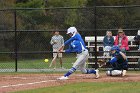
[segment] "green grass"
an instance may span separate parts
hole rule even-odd
[[[140,93],[140,82],[109,82],[111,83],[107,82],[103,82],[105,83],[99,82],[101,83],[95,82],[89,82],[87,83],[80,83],[72,84],[68,84],[61,86],[52,87],[42,88],[29,90],[23,91],[13,92],[16,93]]]
[[[18,60],[18,61],[17,65],[19,69],[43,69],[48,68],[50,63],[52,59],[51,60],[50,58],[48,63],[44,62],[44,59],[35,59],[31,60]],[[15,67],[15,62],[13,61],[3,61],[5,62],[0,61],[0,68],[3,69],[14,69]],[[75,62],[76,58],[74,57],[67,57],[63,58],[63,66],[67,68],[70,68],[71,67],[73,62]],[[60,67],[59,61],[57,58],[57,67]]]

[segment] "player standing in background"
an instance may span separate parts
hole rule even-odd
[[[56,31],[55,30],[54,35],[51,39],[50,44],[51,44],[53,48],[53,52],[57,52],[59,48],[63,45],[64,45],[64,40],[63,35],[62,37],[59,33],[59,31]],[[62,53],[58,53],[58,55],[57,53],[53,53],[53,57],[55,57],[57,55],[59,59],[60,61],[61,68],[63,68],[62,63]],[[56,67],[56,59],[53,64],[54,66],[54,70]]]
[[[59,48],[59,52],[63,52],[61,51],[68,53],[72,52],[76,52],[77,53],[77,57],[76,57],[77,59],[73,65],[71,69],[69,69],[69,71],[63,76],[57,79],[61,80],[65,80],[69,78],[68,77],[78,69],[82,71],[81,72],[85,73],[86,74],[94,74],[97,76],[94,78],[99,78],[99,72],[98,74],[99,70],[98,69],[96,70],[90,70],[85,68],[86,66],[86,62],[89,56],[88,50],[87,50],[84,42],[80,34],[78,33],[76,28],[74,27],[70,27],[69,29],[68,27],[67,33],[71,38],[67,40],[64,44],[64,45]],[[69,45],[69,48],[63,51],[64,47],[64,46],[68,45]]]
[[[128,61],[126,55],[122,52],[121,52],[119,47],[118,46],[114,46],[111,48],[111,52],[112,58],[107,64],[109,63],[112,67],[110,70],[108,70],[106,74],[110,76],[114,76],[119,75],[125,76],[126,74],[126,70],[128,70]]]

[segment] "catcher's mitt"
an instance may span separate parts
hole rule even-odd
[[[99,67],[101,67],[105,65],[106,65],[106,60],[104,59],[98,59]]]

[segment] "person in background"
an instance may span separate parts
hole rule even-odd
[[[60,47],[64,44],[64,40],[63,36],[59,34],[59,31],[55,31],[54,34],[51,39],[50,44],[52,45],[53,51],[53,52],[57,52],[59,48]],[[57,55],[60,61],[61,68],[63,68],[62,63],[62,53],[53,53],[53,57],[55,57]],[[56,67],[56,59],[53,64],[54,66],[54,70]]]
[[[109,50],[110,52],[111,48],[114,44],[114,37],[112,36],[112,32],[111,31],[107,31],[106,34],[106,35],[103,40],[104,50],[104,56],[105,56],[109,57],[110,55]]]
[[[124,53],[129,50],[128,42],[128,38],[125,34],[123,30],[124,29],[119,28],[121,29],[118,29],[118,33],[116,37],[115,38],[114,45],[118,45],[122,52]]]
[[[134,38],[135,41],[138,46],[138,50],[140,50],[140,31],[139,29],[137,34]]]

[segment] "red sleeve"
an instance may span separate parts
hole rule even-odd
[[[114,41],[114,45],[118,45],[118,36],[116,36]]]

